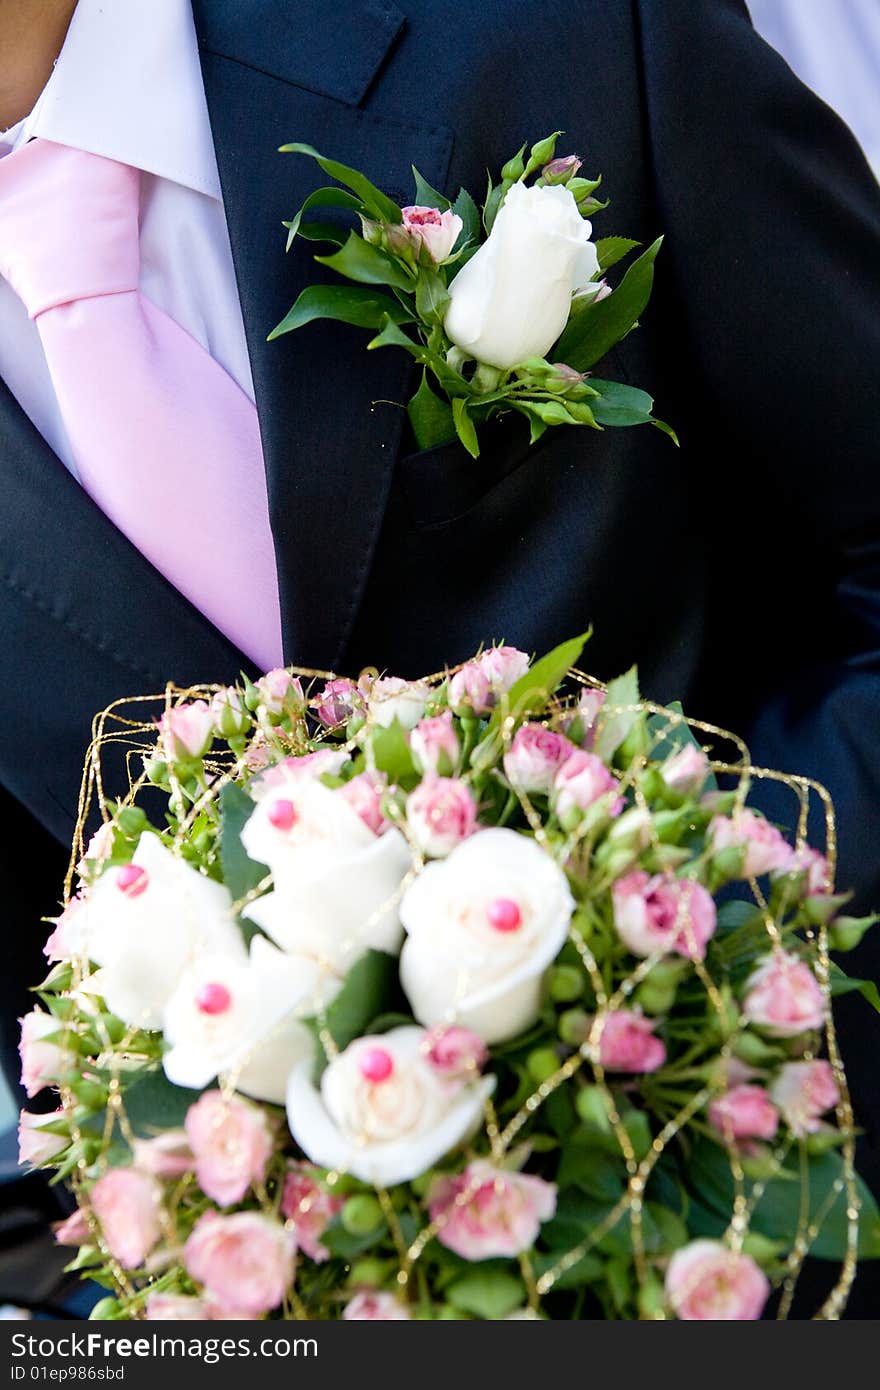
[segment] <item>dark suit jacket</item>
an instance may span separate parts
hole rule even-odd
[[[204,77],[248,339],[263,437],[289,661],[355,672],[365,663],[412,675],[464,657],[493,636],[538,651],[594,624],[586,665],[605,678],[638,661],[645,692],[746,734],[757,762],[814,775],[830,786],[841,819],[841,880],[880,905],[880,477],[876,416],[880,399],[880,193],[848,131],[753,33],[741,0],[586,0],[555,6],[496,0],[389,0],[194,0]],[[679,452],[657,430],[552,430],[531,450],[523,420],[499,426],[476,465],[456,444],[416,453],[403,425],[411,362],[395,350],[366,354],[360,331],[322,323],[268,345],[265,336],[317,270],[303,247],[284,256],[281,225],[321,177],[309,160],[275,153],[281,143],[299,139],[363,170],[400,202],[412,197],[411,163],[436,187],[474,189],[522,143],[560,127],[614,200],[596,227],[648,240],[665,231],[654,298],[641,327],[614,352],[605,372],[649,389],[683,440]],[[7,395],[0,403],[0,648],[3,658],[0,764],[9,1008],[19,1005],[23,979],[38,974],[36,918],[54,896],[60,850],[72,828],[79,773],[92,713],[120,695],[179,682],[234,678],[243,660],[101,515]],[[871,1063],[880,1033],[861,999],[850,1012],[849,1058],[862,1114],[878,1109]],[[880,939],[866,942],[856,967],[880,975]],[[49,869],[22,872],[28,849]],[[767,808],[791,822],[791,803]]]

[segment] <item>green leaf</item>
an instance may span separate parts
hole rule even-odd
[[[161,1069],[141,1073],[139,1079],[124,1090],[124,1107],[130,1126],[137,1137],[148,1137],[154,1134],[181,1127],[190,1106],[198,1099],[200,1092],[176,1086],[169,1081]]]
[[[605,299],[591,305],[570,322],[553,351],[554,360],[563,361],[578,371],[586,371],[601,358],[634,327],[648,302],[653,284],[653,264],[662,242],[661,236],[629,268],[619,286]]]
[[[554,1290],[573,1289],[599,1281],[604,1272],[604,1262],[596,1254],[588,1252],[556,1280],[553,1286]],[[534,1273],[538,1277],[556,1265],[559,1259],[559,1250],[551,1254],[540,1254],[534,1261]],[[573,1238],[565,1242],[567,1249],[573,1249],[583,1238],[583,1234],[579,1233]]]
[[[417,168],[413,164],[412,171],[415,183],[415,205],[435,208],[442,212],[449,209],[451,204],[449,199],[429,185],[422,177]]]
[[[428,355],[426,349],[420,344],[416,343],[392,320],[387,316],[379,334],[367,344],[368,351],[383,347],[401,347],[412,354],[419,361],[424,362]]]
[[[416,309],[423,322],[430,325],[442,324],[450,301],[450,297],[443,279],[435,270],[422,267],[419,271],[418,279],[416,283]]]
[[[621,383],[590,378],[590,384],[599,393],[597,398],[590,402],[596,419],[602,423],[614,426],[631,426],[650,422],[653,399],[647,392]]]
[[[452,410],[448,403],[440,400],[436,394],[431,390],[427,380],[427,373],[423,372],[421,383],[418,390],[410,400],[406,408],[419,449],[433,448],[454,438],[456,433]]]
[[[462,220],[463,228],[455,247],[459,247],[469,242],[479,243],[481,232],[481,219],[479,209],[467,189],[461,188],[453,206],[453,210]]]
[[[380,328],[386,316],[397,324],[412,321],[412,315],[396,300],[375,290],[346,285],[329,285],[311,284],[304,289],[287,315],[269,335],[269,341],[319,319],[330,319],[365,328]]]
[[[618,236],[612,236],[599,239],[595,243],[600,269],[604,273],[642,243],[638,241]]]
[[[522,1282],[512,1274],[497,1269],[481,1271],[476,1269],[453,1282],[446,1292],[447,1301],[460,1310],[487,1320],[501,1320],[525,1302],[525,1291]]]
[[[292,220],[284,224],[288,229],[287,251],[289,250],[300,228],[305,213],[315,207],[329,207],[338,208],[357,213],[361,211],[363,205],[360,199],[340,188],[333,186],[327,186],[316,190],[308,196]]]
[[[417,771],[410,747],[407,733],[396,716],[387,727],[376,725],[369,735],[369,748],[376,771],[385,774],[390,785],[404,785],[418,777]]]
[[[842,969],[834,963],[831,964],[829,977],[832,997],[837,997],[853,992],[859,992],[877,1012],[880,1012],[880,994],[876,983],[871,980],[856,979],[848,977]]]
[[[479,446],[476,429],[472,420],[469,415],[467,398],[457,397],[452,400],[452,411],[455,428],[459,439],[466,450],[475,460],[479,455]]]
[[[222,790],[220,796],[220,807],[222,819],[222,830],[220,840],[220,859],[224,881],[235,902],[242,899],[260,884],[269,873],[268,867],[248,858],[241,841],[241,833],[245,824],[255,810],[255,804],[243,789],[235,783],[228,783]]]
[[[627,707],[637,705],[640,700],[637,669],[634,665],[627,673],[609,683],[595,751],[607,763],[627,737],[639,717],[639,711]],[[604,710],[612,711],[619,707],[621,712],[604,715]]]
[[[303,154],[314,159],[326,173],[351,189],[361,200],[367,209],[375,216],[384,222],[397,223],[401,222],[401,213],[396,204],[377,188],[360,172],[322,155],[310,145],[297,142],[282,146],[280,152]]]
[[[325,1019],[328,1030],[339,1048],[344,1049],[356,1038],[364,1034],[368,1024],[385,1010],[389,1001],[393,998],[397,979],[397,959],[384,952],[370,949],[352,966],[340,991],[326,1010]]]
[[[414,282],[395,259],[379,248],[371,245],[352,230],[344,246],[329,256],[315,256],[316,261],[355,281],[368,284],[386,284],[410,293],[415,289]]]
[[[843,1162],[840,1153],[827,1152],[809,1157],[809,1193],[805,1195],[808,1222],[812,1223],[829,1208],[809,1253],[821,1259],[837,1260],[844,1257],[848,1240],[847,1199],[845,1189],[832,1201],[833,1186],[843,1177]],[[687,1184],[705,1213],[698,1230],[689,1218],[690,1229],[698,1234],[721,1235],[726,1227],[733,1211],[734,1185],[727,1153],[721,1146],[707,1140],[698,1142],[689,1153],[685,1173]],[[781,1242],[786,1250],[792,1249],[798,1229],[802,1202],[799,1153],[789,1154],[781,1176],[768,1181],[749,1224],[757,1233]],[[875,1199],[859,1177],[856,1182],[861,1206],[859,1225],[859,1253],[861,1258],[880,1258],[880,1215]]]

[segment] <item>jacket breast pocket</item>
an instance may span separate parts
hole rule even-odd
[[[476,506],[496,487],[542,450],[551,431],[536,445],[530,446],[528,425],[521,416],[512,413],[483,427],[480,433],[480,456],[473,459],[457,439],[438,446],[405,455],[398,462],[398,481],[413,525],[418,529],[438,527],[461,519]]]

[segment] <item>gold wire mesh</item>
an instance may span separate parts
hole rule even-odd
[[[638,1159],[599,1058],[599,1043],[607,1015],[626,1001],[661,956],[645,958],[609,994],[599,964],[582,936],[573,929],[570,936],[595,993],[597,1009],[588,1039],[539,1085],[501,1129],[490,1098],[485,1105],[485,1131],[493,1163],[508,1157],[515,1138],[559,1087],[584,1068],[598,1090],[627,1172],[627,1190],[584,1239],[536,1277],[526,1257],[519,1262],[530,1309],[535,1315],[560,1279],[625,1219],[629,1223],[638,1289],[644,1289],[648,1271],[643,1232],[644,1191],[656,1163],[683,1128],[706,1107],[721,1085],[703,1084],[663,1125],[645,1156]],[[86,827],[97,811],[104,822],[112,819],[110,805],[134,805],[147,783],[142,760],[156,750],[156,713],[192,700],[209,699],[223,687],[208,684],[183,688],[170,683],[162,693],[117,700],[95,717],[81,785],[76,826],[64,894],[65,906],[72,896],[77,866],[86,848]],[[835,1114],[842,1137],[843,1174],[811,1221],[808,1191],[804,1192],[796,1236],[785,1266],[777,1315],[782,1320],[790,1313],[798,1275],[830,1208],[844,1193],[848,1242],[836,1283],[813,1317],[835,1321],[844,1309],[857,1267],[860,1204],[854,1164],[855,1133],[852,1109],[830,1006],[831,986],[827,927],[821,923],[812,932],[817,976],[826,1000],[825,1043],[840,1097]],[[625,714],[658,716],[668,734],[686,727],[705,747],[713,773],[735,779],[736,807],[744,806],[751,780],[771,780],[787,787],[797,799],[796,849],[805,846],[811,795],[817,797],[824,811],[825,847],[833,887],[837,850],[834,809],[828,791],[814,780],[753,765],[746,744],[732,732],[646,700],[629,705],[603,705],[603,720]],[[83,1155],[70,1177],[94,1244],[100,1249],[131,1318],[142,1317],[147,1294],[157,1285],[137,1285],[108,1249],[87,1193],[96,1168]],[[125,1109],[123,1074],[137,1061],[135,1028],[114,1044],[96,1008],[92,1020],[102,1044],[101,1060],[112,1068],[103,1150],[116,1124],[129,1144],[135,1139]],[[773,1146],[771,1175],[750,1183],[731,1137],[727,1146],[735,1197],[725,1241],[733,1251],[740,1250],[749,1231],[749,1221],[773,1173],[780,1170],[793,1144],[789,1138]],[[198,813],[215,805],[224,786],[248,773],[247,755],[224,754],[205,763],[209,775],[199,799],[188,808],[172,778],[171,803],[182,811],[171,848],[178,851]],[[389,1192],[376,1190],[398,1254],[397,1284],[402,1297],[410,1296],[419,1260],[442,1223],[427,1220],[412,1241],[405,1238]],[[260,734],[278,757],[315,747],[314,732],[302,727],[283,734],[257,714]],[[574,830],[561,848],[550,845],[537,811],[525,793],[516,794],[535,839],[563,865],[581,845],[583,832]],[[163,1233],[172,1252],[177,1251],[176,1210],[193,1178],[189,1176],[170,1193],[162,1211]],[[127,786],[111,797],[105,784],[104,758],[110,748],[124,752]],[[60,1094],[74,1143],[82,1153],[84,1135],[76,1121],[76,1097],[65,1085]],[[749,885],[771,944],[778,944],[778,928],[757,882]],[[725,1002],[703,961],[694,965],[715,1011],[724,1019]],[[541,723],[554,728],[572,709],[572,700],[549,700]],[[321,1008],[317,1009],[318,1035],[330,1061],[338,1053]],[[299,1320],[309,1316],[293,1287],[285,1302],[282,1316]],[[411,844],[414,865],[394,896],[397,902],[425,863],[417,846]],[[575,668],[568,677],[580,686],[608,693],[606,684]],[[335,679],[333,673],[292,666],[290,674],[306,681]],[[89,1007],[81,989],[88,964],[75,960],[71,990]],[[734,1040],[748,1022],[741,1014],[718,1055],[729,1061]],[[509,711],[500,726],[503,749],[509,748],[518,722]],[[262,1211],[278,1217],[280,1192],[271,1201],[265,1190],[257,1193]],[[233,907],[236,913],[272,885],[272,874]],[[221,1091],[231,1095],[246,1058],[234,1072],[220,1078]],[[621,780],[625,789],[649,759],[635,758]],[[733,760],[711,756],[715,743],[728,744],[737,752]],[[458,1194],[455,1205],[465,1205],[476,1189],[473,1185]],[[451,674],[444,670],[424,679],[435,686]],[[364,741],[360,739],[331,745],[353,751]],[[341,1176],[330,1172],[326,1181],[331,1190]],[[97,1159],[98,1172],[107,1162],[103,1152]],[[636,804],[646,803],[635,785]],[[647,1316],[665,1318],[661,1308]]]

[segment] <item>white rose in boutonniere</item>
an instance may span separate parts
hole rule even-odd
[[[444,326],[450,339],[475,360],[505,370],[536,356],[544,356],[561,334],[569,318],[573,293],[585,288],[599,269],[596,248],[590,240],[591,224],[582,218],[573,194],[563,186],[530,186],[517,182],[508,192],[487,241],[458,273],[449,288],[451,299]]]
[[[287,1079],[293,1067],[305,1058],[311,1066],[313,1037],[302,1021],[327,1006],[341,986],[342,980],[310,957],[286,955],[261,936],[254,937],[248,959],[238,961],[223,957],[205,957],[188,969],[166,1008],[165,1037],[169,1047],[163,1063],[166,1074],[174,1084],[200,1090],[219,1076],[230,1079],[236,1090],[274,1104],[283,1104]]]
[[[450,1077],[449,1071],[431,1061],[432,1037],[419,1027],[403,1026],[380,1036],[359,1038],[326,1067],[318,1090],[313,1083],[309,1063],[300,1064],[291,1075],[287,1095],[288,1120],[293,1137],[310,1160],[321,1167],[340,1171],[385,1188],[419,1176],[472,1134],[481,1120],[485,1100],[495,1087],[494,1076],[470,1080]]]
[[[249,856],[273,871],[274,889],[248,906],[246,915],[286,951],[307,954],[326,962],[341,974],[369,947],[396,953],[402,938],[399,911],[400,886],[412,865],[412,854],[403,836],[395,829],[376,834],[344,796],[344,789],[331,789],[317,781],[293,780],[288,785],[273,783],[270,794],[264,795],[242,831],[242,842]]]
[[[105,869],[76,913],[76,943],[80,953],[101,967],[94,979],[111,1011],[130,1025],[153,1030],[162,1028],[164,1008],[185,969],[199,956],[209,953],[243,961],[246,954],[240,931],[232,912],[232,900],[227,888],[204,876],[166,848],[155,834],[143,834],[130,864]]]
[[[565,943],[574,904],[564,872],[536,842],[516,832],[501,828],[484,830],[455,849],[445,861],[429,864],[405,893],[400,914],[408,936],[401,955],[401,982],[417,1019],[426,1026],[458,1022],[490,1043],[503,1041],[528,1028],[539,1015],[542,974]]]

